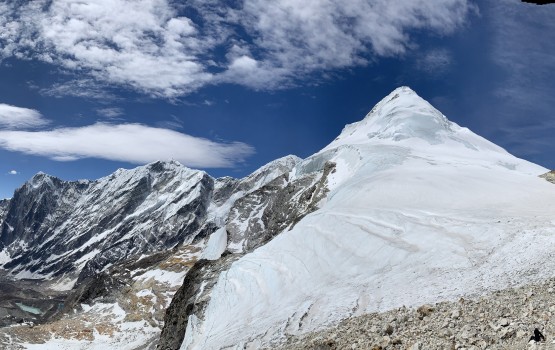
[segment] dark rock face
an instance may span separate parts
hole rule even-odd
[[[0,201],[0,222],[2,222],[4,220],[10,201],[9,199],[3,199],[1,200]]]
[[[176,163],[158,162],[131,170],[120,170],[110,176],[94,181],[67,182],[44,174],[38,174],[16,191],[13,198],[9,201],[0,232],[0,241],[12,259],[2,267],[19,277],[55,277],[69,274],[76,275],[80,273],[79,281],[89,278],[106,266],[138,254],[152,253],[170,248],[193,238],[195,234],[205,223],[207,210],[213,190],[213,179],[204,172],[191,170]]]
[[[228,234],[228,251],[235,253],[247,253],[264,244],[282,231],[291,229],[298,221],[311,212],[317,209],[317,203],[324,198],[327,192],[326,184],[328,175],[334,170],[335,164],[327,162],[321,171],[306,174],[289,182],[288,173],[236,201],[229,214],[226,227]]]
[[[31,180],[15,191],[14,195],[7,207],[0,231],[0,241],[4,246],[8,246],[17,240],[35,240],[39,242],[46,240],[49,230],[54,226],[65,220],[71,213],[72,205],[87,187],[89,183],[67,182],[41,173],[34,176]]]
[[[188,272],[181,287],[174,296],[164,318],[164,327],[161,334],[157,349],[162,350],[176,350],[180,348],[184,338],[188,322],[188,316],[194,314],[196,315],[203,314],[209,300],[209,293],[205,292],[212,289],[215,284],[220,273],[228,269],[232,262],[238,259],[239,255],[226,254],[218,260],[213,261],[207,260],[199,260]]]

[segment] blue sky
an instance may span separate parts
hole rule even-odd
[[[468,127],[520,157],[555,169],[555,5],[537,6],[514,0],[349,0],[235,0],[231,1],[199,0],[184,2],[165,0],[66,0],[0,1],[0,198],[10,197],[15,189],[40,170],[67,180],[104,177],[120,167],[129,168],[156,160],[175,159],[190,167],[203,169],[212,175],[242,177],[275,158],[291,154],[307,157],[325,146],[338,135],[345,124],[361,120],[374,104],[399,85],[408,85],[443,112],[451,120]]]

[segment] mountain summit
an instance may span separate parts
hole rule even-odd
[[[430,142],[438,142],[442,136],[451,132],[454,124],[448,121],[446,117],[408,87],[399,87],[379,102],[362,121],[347,125],[332,145],[344,143],[360,143],[372,139],[400,141],[408,138],[417,137]]]
[[[360,121],[346,126],[338,137],[324,149],[330,149],[349,144],[397,144],[401,141],[425,142],[430,145],[442,144],[456,142],[464,145],[469,148],[494,150],[500,152],[505,152],[500,147],[476,135],[466,128],[461,127],[455,123],[450,121],[439,111],[410,88],[405,86],[396,89],[383,99]],[[410,147],[416,147],[413,143]]]
[[[536,276],[529,271],[552,271],[555,267],[549,247],[554,243],[551,233],[555,230],[552,209],[555,205],[555,187],[539,177],[546,169],[513,156],[491,142],[452,122],[408,87],[398,88],[377,104],[363,120],[345,127],[340,136],[319,152],[299,163],[290,175],[290,181],[332,167],[325,180],[326,196],[317,201],[317,209],[264,245],[234,262],[225,274],[220,275],[204,313],[191,315],[182,349],[215,349],[229,346],[260,347],[282,339],[288,335],[323,328],[353,315],[456,298],[463,295],[481,293],[533,280]]]

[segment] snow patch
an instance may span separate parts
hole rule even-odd
[[[11,259],[11,258],[7,249],[3,249],[5,250],[0,251],[0,265],[2,265],[12,260]]]
[[[169,271],[161,269],[152,269],[140,275],[134,277],[135,280],[142,280],[146,281],[150,279],[153,279],[160,283],[165,283],[171,286],[180,286],[183,282],[183,280],[186,274],[186,271],[181,272],[177,272]]]
[[[208,241],[206,246],[201,256],[201,259],[214,260],[219,259],[225,250],[227,246],[227,234],[225,226],[224,226],[211,234]]]

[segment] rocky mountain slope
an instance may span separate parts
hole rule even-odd
[[[65,275],[75,278],[81,273],[81,279],[130,256],[168,249],[193,237],[204,223],[214,182],[206,173],[188,169],[177,163],[164,163],[160,162],[131,170],[120,170],[109,176],[96,181],[67,182],[45,174],[38,174],[16,191],[9,204],[0,234],[0,241],[11,260],[2,266],[18,278],[36,278],[59,277]]]
[[[337,350],[342,349],[406,349],[410,350],[481,349],[503,350],[508,349],[555,349],[555,323],[551,322],[555,314],[555,280],[549,279],[542,282],[517,288],[510,288],[483,295],[479,297],[461,298],[457,301],[443,302],[432,305],[422,305],[417,308],[402,307],[382,313],[374,313],[346,319],[335,327],[289,339],[280,349],[298,350],[305,349]],[[545,338],[542,342],[529,341],[536,328],[540,329]]]
[[[224,224],[228,213],[235,202],[289,173],[300,159],[289,155],[270,163],[243,179],[222,178],[214,179],[203,172],[189,169],[175,162],[157,162],[130,170],[122,170],[96,181],[67,182],[45,174],[38,174],[16,191],[11,200],[2,202],[2,209],[0,263],[3,267],[0,279],[0,295],[3,299],[0,309],[0,315],[5,323],[54,321],[62,324],[76,331],[63,333],[70,337],[86,332],[85,322],[95,310],[100,313],[94,319],[103,324],[114,322],[123,324],[109,343],[118,348],[126,344],[137,327],[128,324],[130,320],[142,320],[152,325],[139,341],[152,342],[159,334],[165,310],[188,270],[201,257],[209,235]],[[40,332],[49,326],[36,327],[29,338],[29,332],[18,332],[12,329],[2,338],[8,342],[18,338],[22,342],[41,342],[50,337],[51,330],[40,336]],[[152,311],[137,313],[148,294],[153,296]],[[33,278],[33,289],[23,287],[22,279]],[[234,213],[241,216],[241,208],[237,206]],[[76,315],[71,315],[75,310],[84,310]],[[151,289],[147,294],[145,286]]]
[[[3,199],[1,200],[0,201],[0,221],[3,221],[10,201],[8,200],[10,199]]]
[[[96,181],[67,182],[45,174],[38,174],[16,191],[10,202],[2,203],[5,219],[1,222],[0,241],[3,254],[9,257],[3,267],[17,278],[48,278],[64,276],[86,278],[110,265],[134,255],[149,254],[169,249],[179,244],[190,243],[195,237],[210,234],[222,219],[218,216],[218,210],[227,212],[226,207],[236,199],[278,176],[289,171],[296,161],[295,157],[288,157],[270,164],[244,180],[224,179],[213,179],[204,172],[189,169],[176,162],[158,162],[130,170],[119,170],[111,175]]]

